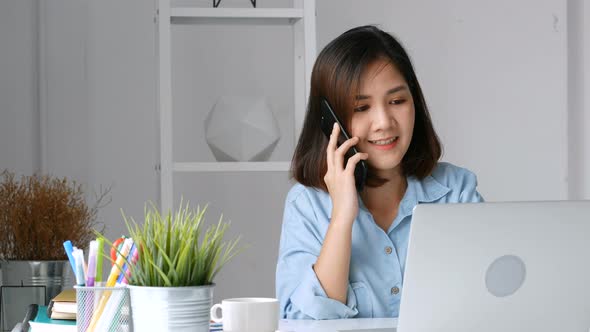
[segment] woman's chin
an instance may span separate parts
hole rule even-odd
[[[369,161],[368,163],[371,171],[378,175],[382,174],[383,176],[387,176],[392,174],[396,174],[399,170],[401,165],[401,160],[397,159],[393,160],[389,160]]]

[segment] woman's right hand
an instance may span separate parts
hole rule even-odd
[[[344,142],[341,146],[337,147],[337,140],[341,130],[336,122],[331,133],[327,149],[327,171],[324,178],[333,206],[331,220],[345,221],[351,223],[355,220],[359,210],[358,197],[355,185],[354,171],[357,163],[361,160],[365,160],[369,157],[367,153],[358,153],[348,159],[346,165],[344,165],[345,154],[350,148],[358,143],[359,137],[354,137]]]

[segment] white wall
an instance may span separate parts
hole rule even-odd
[[[37,20],[38,9],[35,0],[20,0],[18,1],[0,1],[0,170],[9,169],[20,174],[29,174],[40,169],[39,122],[37,99],[37,47],[38,43]]]
[[[486,199],[495,201],[567,199],[567,48],[566,1],[519,1],[518,5],[511,1],[477,2],[457,0],[436,3],[417,1],[410,9],[398,11],[393,28],[410,50],[431,109],[432,116],[445,147],[444,159],[472,169],[478,174],[481,191]],[[417,18],[432,28],[422,29],[416,27]]]
[[[474,170],[479,175],[480,189],[488,200],[564,199],[574,195],[590,198],[590,181],[584,170],[590,167],[589,138],[581,132],[585,126],[569,126],[567,84],[573,84],[568,77],[568,26],[566,0],[522,1],[515,3],[503,0],[488,5],[464,0],[445,1],[317,0],[318,49],[349,27],[375,23],[398,36],[412,56],[434,120],[445,146],[445,159]],[[154,169],[158,156],[156,96],[154,1],[97,1],[54,0],[41,6],[45,19],[45,72],[48,91],[44,106],[47,116],[47,170],[60,175],[69,175],[97,189],[99,185],[112,185],[112,202],[99,214],[108,225],[107,235],[114,237],[124,232],[119,209],[124,208],[127,214],[141,220],[144,201],[158,198],[157,174]],[[177,161],[213,157],[200,139],[202,115],[212,106],[214,87],[267,94],[287,133],[292,100],[289,58],[289,30],[286,26],[238,27],[176,25],[175,29],[175,93],[176,141],[187,140],[190,144],[175,144],[174,151]],[[220,213],[233,222],[230,235],[242,234],[250,248],[226,268],[217,279],[216,299],[234,296],[274,296],[274,272],[284,197],[291,183],[284,172],[265,173],[223,173],[174,176],[176,194],[197,203],[209,203],[208,221],[216,221]],[[34,2],[24,5],[0,1],[0,165],[26,172],[34,169],[40,153],[33,135],[37,135],[34,81],[26,71],[34,67],[33,54],[22,58],[19,52],[32,52],[35,42],[22,43],[35,30],[6,12],[17,7],[24,18],[33,16]],[[233,55],[248,37],[263,50],[265,37],[273,42],[272,56],[264,58],[252,50],[243,57]],[[288,158],[294,142],[284,141],[272,158]],[[576,118],[589,125],[587,97],[577,97],[584,101]],[[579,187],[574,194],[565,179],[576,172]],[[568,138],[585,142],[568,154]],[[582,34],[582,49],[589,55],[590,37]],[[586,30],[590,21],[589,6],[582,5]],[[584,78],[590,74],[587,56],[582,56]],[[244,87],[237,78],[248,77],[252,84]],[[590,95],[588,85],[582,87],[583,95]],[[18,113],[12,104],[28,110]],[[3,24],[20,28],[8,31]],[[252,69],[261,71],[252,77]],[[262,7],[271,3],[259,1]]]
[[[349,1],[318,1],[318,17],[323,11],[336,19],[318,22],[318,28],[330,33],[317,39],[324,44],[345,29],[364,23],[376,23],[399,38],[410,53],[427,100],[435,126],[445,147],[443,159],[471,169],[478,174],[481,191],[488,201],[568,199],[567,169],[568,165],[567,149],[568,145],[567,124],[568,115],[567,86],[567,28],[566,1],[511,1],[477,2],[461,0],[439,2],[424,0],[408,1],[380,1],[370,9],[364,9],[367,2]],[[337,2],[344,10],[332,11]],[[368,13],[369,16],[357,15],[358,11]]]
[[[584,1],[580,1],[584,4],[583,9],[584,16],[582,25],[583,37],[582,55],[583,61],[581,70],[584,72],[584,76],[582,80],[583,102],[583,114],[585,114],[584,122],[584,128],[590,128],[590,4]],[[579,151],[583,159],[582,166],[582,170],[590,170],[590,135],[583,130],[584,134],[583,143],[583,151]],[[588,199],[590,198],[590,175],[585,174],[581,198]]]
[[[587,148],[587,135],[584,131],[588,117],[584,113],[584,78],[585,74],[584,69],[585,55],[584,30],[585,21],[584,23],[585,9],[583,0],[570,0],[568,3],[568,70],[568,106],[569,111],[568,118],[568,171],[569,197],[572,199],[578,199],[584,197],[588,197],[586,186],[589,177],[585,172],[588,157]]]
[[[107,0],[109,1],[88,1],[87,50],[88,93],[90,121],[89,142],[91,154],[89,160],[90,183],[112,186],[112,203],[104,209],[103,214],[108,226],[107,233],[112,237],[124,234],[125,229],[121,216],[121,208],[128,215],[140,220],[143,216],[144,202],[151,200],[158,202],[158,178],[155,168],[158,161],[158,139],[156,102],[155,37],[155,2],[142,0],[124,1]]]
[[[60,177],[66,176],[78,181],[89,182],[91,157],[94,153],[89,148],[89,133],[91,128],[88,95],[89,91],[87,65],[87,28],[88,15],[85,1],[58,0],[51,3],[40,1],[41,23],[41,49],[42,55],[41,76],[43,76],[41,102],[42,108],[41,113],[45,119],[45,134],[43,138],[45,150],[45,154],[42,158],[43,171]]]
[[[156,97],[154,21],[154,2],[134,1],[121,3],[116,1],[100,1],[55,0],[50,3],[44,2],[45,16],[47,99],[47,150],[46,171],[59,176],[67,176],[87,184],[90,193],[98,192],[103,188],[110,187],[112,202],[100,211],[100,218],[106,225],[106,234],[111,239],[125,233],[120,209],[124,209],[126,214],[141,218],[144,202],[157,199],[157,179],[155,168],[157,162]]]
[[[579,162],[581,171],[580,180],[581,186],[579,194],[576,198],[590,199],[590,174],[585,170],[590,170],[590,135],[587,131],[587,128],[590,128],[590,5],[587,1],[579,0],[580,6],[577,7],[583,15],[579,20],[579,30],[581,34],[580,42],[582,45],[578,47],[581,51],[579,56],[580,58],[578,71],[583,72],[583,76],[578,82],[581,86],[578,91],[581,91],[582,96],[578,96],[581,103],[579,110],[584,115],[580,121],[584,127],[578,129],[581,133],[581,144],[575,153],[579,156]]]

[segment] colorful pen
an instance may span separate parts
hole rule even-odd
[[[133,254],[135,250],[135,245],[134,243],[131,247],[123,265],[116,282],[116,285],[121,285],[126,281],[125,276],[128,270],[129,264],[131,262]]]
[[[131,265],[134,265],[137,261],[139,257],[139,252],[137,248],[134,243],[132,252],[130,252],[129,257],[129,261]],[[131,272],[129,268],[127,268],[123,277],[123,279],[120,283],[126,285],[130,282],[127,280],[131,277]]]
[[[95,286],[96,268],[96,260],[97,246],[97,242],[93,240],[93,241],[90,242],[89,251],[88,262],[88,266],[86,282],[86,286],[91,287]]]
[[[85,284],[84,267],[84,258],[83,251],[80,249],[75,249],[72,254],[74,257],[76,269],[75,270],[76,284],[79,286],[84,286]]]
[[[104,239],[100,237],[96,240],[97,244],[97,248],[96,265],[96,274],[95,281],[99,286],[102,281],[102,273],[103,259]]]
[[[133,239],[127,238],[124,242],[122,249],[115,263],[112,267],[108,278],[106,284],[107,287],[114,287],[120,272],[120,268],[123,264],[127,255],[128,255],[130,248],[133,243]]]
[[[74,275],[76,272],[76,266],[74,258],[72,254],[73,252],[73,248],[72,244],[70,240],[68,240],[63,243],[63,244],[65,251],[70,262],[72,268],[74,272]]]

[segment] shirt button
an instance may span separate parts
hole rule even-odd
[[[399,288],[397,287],[392,287],[391,290],[391,294],[393,295],[397,295],[399,292]]]
[[[385,253],[389,255],[390,254],[392,253],[392,247],[388,246],[386,247],[385,248]]]

